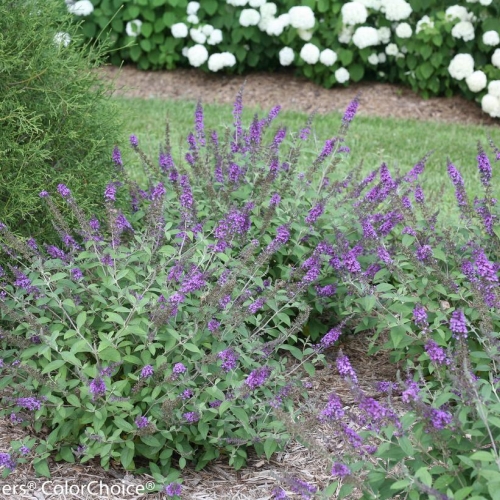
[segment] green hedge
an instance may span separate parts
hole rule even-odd
[[[109,29],[117,49],[110,60],[118,66],[122,61],[134,63],[142,70],[197,66],[206,71],[244,72],[251,70],[277,71],[282,65],[294,65],[297,72],[327,87],[365,79],[403,83],[425,96],[463,94],[470,99],[481,100],[484,110],[492,116],[500,116],[500,83],[488,84],[500,79],[500,44],[496,44],[500,31],[500,3],[489,0],[467,3],[457,7],[452,0],[363,0],[355,3],[338,0],[302,0],[299,11],[295,2],[290,0],[268,3],[262,0],[244,0],[189,2],[185,0],[91,0],[82,0],[93,12],[86,16],[81,30],[88,39],[94,38],[103,29]],[[455,54],[467,53],[473,58],[474,68],[469,62],[455,61],[463,75],[449,68]],[[210,34],[213,29],[220,30],[223,39],[218,43],[218,37]],[[371,29],[366,29],[353,36],[360,27],[378,29],[378,35]],[[427,15],[431,23],[421,22]],[[294,6],[296,15],[288,16]]]

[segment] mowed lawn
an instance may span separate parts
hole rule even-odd
[[[344,178],[354,166],[363,161],[362,171],[367,173],[385,162],[394,174],[399,170],[404,173],[416,163],[427,153],[433,151],[421,180],[428,200],[441,210],[443,218],[456,217],[454,190],[447,174],[447,158],[461,171],[465,180],[467,192],[471,198],[483,196],[476,161],[478,140],[482,143],[493,163],[493,185],[499,181],[495,166],[494,155],[488,143],[489,136],[500,149],[500,126],[478,126],[373,117],[364,117],[358,115],[352,123],[345,142],[351,149],[351,154],[338,166],[336,176]],[[123,144],[127,143],[129,134],[137,134],[141,146],[153,159],[157,157],[160,145],[164,143],[166,119],[170,122],[171,138],[174,158],[178,161],[187,149],[186,135],[194,128],[194,114],[196,102],[116,98],[124,121]],[[323,142],[337,134],[342,115],[336,112],[326,115],[316,115],[313,122],[312,134],[303,151],[301,168],[305,170],[308,164],[321,149]],[[221,136],[225,128],[230,127],[233,121],[231,105],[204,105],[205,126],[207,130],[216,129]],[[269,139],[279,126],[286,126],[289,137],[303,128],[308,118],[306,114],[290,111],[282,111],[271,127]],[[143,177],[140,162],[129,148],[123,147],[126,166],[139,182]],[[248,106],[243,112],[243,125],[248,125],[256,112],[262,118],[269,111]]]

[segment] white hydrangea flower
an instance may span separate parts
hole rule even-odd
[[[387,45],[385,49],[386,54],[390,56],[395,56],[398,54],[399,50],[397,45],[393,43],[391,43]]]
[[[204,26],[201,29],[204,35],[208,37],[209,36],[211,35],[214,30],[214,27],[211,25],[208,24]]]
[[[379,63],[379,59],[377,53],[372,53],[368,58],[368,62],[373,65],[377,65]]]
[[[249,6],[253,8],[258,8],[265,4],[267,0],[250,0],[249,2]]]
[[[350,75],[347,69],[343,67],[336,69],[334,76],[335,74],[335,78],[338,83],[344,83],[348,81],[350,77]]]
[[[188,49],[187,53],[187,57],[191,66],[198,67],[205,63],[208,58],[208,50],[203,45],[197,44]]]
[[[445,16],[446,20],[451,21],[457,19],[460,21],[470,21],[471,16],[465,7],[459,5],[455,5],[447,8],[445,12]]]
[[[216,72],[225,67],[231,67],[236,64],[236,60],[235,56],[231,53],[227,52],[222,52],[224,53],[220,53],[212,54],[208,59],[208,67],[210,71]]]
[[[290,20],[290,25],[296,29],[309,30],[315,27],[315,18],[314,13],[310,7],[306,6],[296,6],[291,8],[289,12]]]
[[[386,27],[382,27],[377,30],[377,31],[380,43],[385,44],[389,43],[391,35],[391,31],[390,28]]]
[[[402,46],[400,49],[403,54],[407,54],[408,50],[406,46]]]
[[[466,78],[466,82],[468,86],[471,91],[476,93],[482,91],[487,85],[487,79],[486,75],[483,71],[477,70],[470,75]]]
[[[172,24],[171,30],[172,36],[175,38],[184,38],[188,36],[188,29],[187,25],[181,22],[182,23],[177,23],[173,25]]]
[[[94,11],[94,7],[92,3],[88,0],[80,0],[72,4],[67,6],[69,13],[79,16],[88,16]]]
[[[139,35],[141,30],[142,22],[141,20],[137,19],[127,22],[125,30],[127,35],[131,37],[135,37]]]
[[[330,49],[328,48],[323,50],[320,54],[319,61],[326,66],[332,66],[337,60],[337,53]]]
[[[417,22],[416,27],[416,33],[418,33],[428,28],[430,29],[434,28],[434,22],[426,15],[425,15]]]
[[[406,19],[410,16],[412,12],[412,8],[410,4],[404,0],[382,0],[381,5],[381,10],[385,15],[386,19],[392,21],[400,21]]]
[[[448,71],[452,78],[458,80],[462,80],[466,78],[471,75],[474,71],[474,60],[470,54],[461,53],[456,55],[451,61],[448,67]]]
[[[461,39],[465,41],[469,41],[475,38],[474,26],[468,21],[460,21],[453,27],[451,33],[454,38]]]
[[[195,1],[190,1],[187,6],[187,11],[186,11],[188,15],[196,15],[200,7],[200,3]]]
[[[404,22],[399,24],[398,25],[395,31],[397,36],[403,39],[412,37],[413,31],[411,27],[408,23]]]
[[[492,80],[488,85],[488,93],[496,97],[500,97],[500,80]]]
[[[266,33],[270,36],[277,36],[281,35],[285,27],[279,18],[272,18],[268,23],[266,27]]]
[[[385,63],[387,60],[387,55],[383,52],[382,52],[378,54],[378,62],[381,64]]]
[[[246,5],[248,0],[226,0],[227,2],[227,4],[232,5],[237,7],[241,7]]]
[[[495,46],[499,44],[500,42],[500,37],[498,33],[498,32],[491,30],[484,33],[482,39],[484,44],[490,46]]]
[[[54,43],[59,46],[64,45],[62,46],[66,47],[70,44],[71,40],[71,38],[69,34],[65,32],[57,32],[54,36]]]
[[[204,44],[206,41],[206,36],[200,28],[191,28],[189,32],[191,39],[195,42],[199,44]]]
[[[240,14],[239,21],[240,25],[245,27],[258,25],[260,18],[260,14],[257,10],[253,9],[243,9]]]
[[[379,37],[378,33],[376,29],[372,27],[358,27],[355,32],[352,38],[352,42],[360,49],[379,44]]]
[[[290,24],[290,15],[287,13],[283,14],[281,14],[278,18],[284,27],[288,27]]]
[[[500,98],[497,97],[490,94],[485,94],[481,100],[481,104],[482,110],[491,116],[495,118],[500,118]]]
[[[274,17],[277,11],[277,7],[276,4],[269,2],[271,3],[266,3],[261,6],[260,9],[260,13],[262,18],[270,18]]]
[[[480,0],[466,0],[467,3],[476,3]]]
[[[489,6],[492,2],[492,0],[479,0],[479,3],[483,6]]]
[[[365,6],[360,3],[355,1],[351,1],[343,5],[341,9],[342,20],[344,25],[350,25],[363,24],[366,20],[368,16],[368,12]]]
[[[294,59],[294,52],[292,48],[288,47],[283,47],[279,52],[279,56],[280,64],[283,66],[288,66],[293,63]]]
[[[341,43],[346,44],[350,43],[352,36],[354,32],[354,27],[352,26],[343,26],[342,30],[338,37],[338,41]]]
[[[500,49],[496,49],[492,56],[491,61],[494,66],[498,68],[500,68]]]
[[[192,14],[187,16],[187,22],[191,24],[199,24],[199,19],[197,15]]]
[[[315,45],[310,43],[306,43],[302,48],[300,52],[300,56],[306,63],[311,64],[315,64],[319,61],[320,52],[319,48]]]
[[[222,42],[223,38],[222,30],[218,29],[214,29],[210,35],[209,36],[207,42],[210,45],[216,45]]]
[[[302,30],[303,29],[298,29],[297,32],[298,35],[302,40],[307,41],[311,40],[312,36],[312,31]]]
[[[359,3],[363,5],[367,8],[377,11],[380,10],[381,4],[381,0],[355,0]]]
[[[397,58],[395,59],[405,58],[405,54],[402,52],[398,52],[395,57]]]
[[[186,46],[182,48],[181,52],[182,56],[187,58],[188,50],[190,50]]]

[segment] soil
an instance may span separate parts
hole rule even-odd
[[[397,85],[368,82],[362,82],[344,87],[326,89],[288,71],[271,74],[267,73],[254,73],[245,76],[208,74],[196,69],[180,69],[173,71],[144,72],[129,66],[120,68],[108,66],[99,70],[105,78],[114,80],[116,89],[115,95],[148,99],[153,98],[183,100],[201,100],[205,103],[233,103],[236,95],[242,84],[245,82],[244,102],[267,110],[279,103],[284,110],[291,110],[309,113],[315,110],[322,114],[334,111],[344,111],[347,105],[357,94],[361,94],[360,101],[359,115],[366,116],[393,117],[418,120],[479,125],[500,125],[499,121],[492,118],[481,110],[479,105],[460,96],[424,99],[406,87]]]

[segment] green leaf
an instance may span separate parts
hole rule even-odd
[[[276,440],[271,438],[267,438],[264,444],[264,451],[267,459],[270,460],[270,459],[272,455],[276,450],[278,445]]]
[[[147,38],[152,34],[153,30],[153,25],[149,22],[145,22],[141,25],[141,29],[140,34],[145,38]]]
[[[405,488],[410,484],[411,484],[411,480],[409,479],[402,479],[404,480],[397,481],[390,486],[390,489],[399,490],[401,490]]]
[[[75,461],[75,457],[70,447],[64,446],[66,447],[62,447],[59,451],[61,458],[67,462],[74,463]]]
[[[127,447],[123,448],[121,452],[120,459],[121,463],[126,470],[131,466],[133,462],[134,452],[134,446],[132,442],[132,448],[129,447],[127,441]]]
[[[42,372],[40,373],[44,374],[48,373],[52,371],[56,370],[65,364],[65,361],[63,360],[56,360],[51,362],[42,370]]]
[[[484,462],[491,462],[495,459],[494,458],[491,452],[483,451],[478,451],[470,455],[470,459],[474,460],[478,460]]]
[[[87,317],[87,313],[84,311],[83,311],[79,313],[76,320],[76,325],[78,330],[85,324]]]
[[[215,0],[204,0],[201,4],[202,8],[206,11],[205,12],[211,16],[215,14],[217,10],[218,6],[218,2]]]
[[[121,361],[121,356],[119,352],[120,351],[118,351],[112,347],[108,347],[98,354],[101,360],[112,361],[117,362]]]
[[[308,374],[310,377],[314,377],[316,370],[313,364],[309,362],[305,362],[303,366],[305,370]]]
[[[134,431],[134,427],[128,422],[122,418],[118,416],[114,415],[116,416],[113,416],[113,423],[120,429],[126,432],[130,432]]]
[[[354,64],[348,68],[350,77],[354,82],[358,82],[363,78],[365,71],[365,69],[363,65],[359,64]]]
[[[428,471],[426,467],[421,467],[416,471],[415,476],[418,479],[425,485],[431,487],[432,485],[432,477]]]
[[[353,59],[353,52],[347,49],[339,49],[338,53],[339,59],[343,65],[344,66],[349,66]]]
[[[35,471],[36,471],[38,476],[43,476],[49,478],[50,478],[50,472],[47,461],[47,457],[42,459],[34,460],[33,464]]]
[[[113,312],[106,312],[107,317],[105,321],[109,321],[120,324],[120,325],[124,325],[125,322],[121,315]]]
[[[64,361],[69,363],[73,365],[74,366],[82,367],[81,361],[72,353],[67,351],[64,351],[60,353]]]
[[[184,343],[184,348],[190,352],[201,353],[200,349],[198,347],[191,343],[186,343],[185,345]]]
[[[431,63],[427,62],[426,62],[419,66],[418,70],[424,79],[428,80],[432,75],[434,71],[434,68]]]
[[[69,404],[76,407],[80,407],[81,405],[79,398],[75,395],[73,394],[69,394],[66,398]]]

